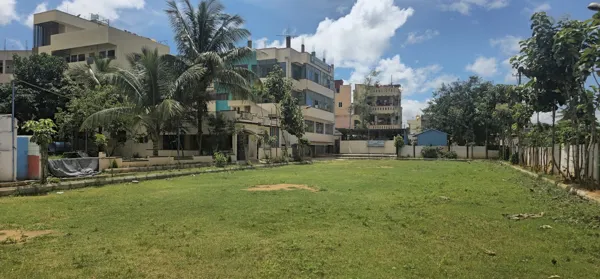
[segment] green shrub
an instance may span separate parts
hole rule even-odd
[[[394,137],[394,145],[398,151],[400,149],[405,146],[404,138],[400,135],[398,135]]]
[[[456,152],[454,151],[449,151],[442,154],[443,159],[444,158],[449,159],[458,159],[458,156]]]
[[[422,156],[425,158],[438,158],[439,156],[439,151],[437,147],[429,146],[425,147],[421,150],[421,152]]]
[[[511,164],[515,165],[519,164],[519,155],[517,153],[513,153],[510,157],[510,160]]]
[[[214,160],[215,166],[220,167],[225,167],[228,161],[227,156],[220,152],[215,152],[213,158],[214,156]]]
[[[116,160],[112,160],[111,164],[111,168],[119,168],[118,163],[117,164]]]

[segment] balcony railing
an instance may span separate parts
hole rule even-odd
[[[399,110],[400,109],[396,106],[372,106],[373,110],[377,112],[391,112]]]
[[[381,130],[392,129],[401,129],[401,125],[397,124],[398,125],[369,125],[369,129],[377,129]]]
[[[240,112],[239,114],[239,118],[243,120],[247,120],[252,121],[254,119],[254,115],[252,113],[248,112]]]

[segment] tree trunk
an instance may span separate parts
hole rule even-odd
[[[203,112],[201,108],[199,106],[196,113],[197,119],[197,144],[198,148],[199,156],[202,156],[202,141],[203,131],[202,127],[203,123]]]
[[[552,129],[551,134],[552,132],[551,146],[552,150],[551,151],[551,163],[552,161],[551,167],[552,165],[550,173],[553,175],[554,173],[554,168],[555,148],[555,128],[556,108],[556,102],[555,100],[552,111]]]
[[[486,123],[485,132],[485,158],[488,159],[489,159],[488,154],[488,126]]]
[[[45,145],[40,147],[41,162],[40,171],[40,176],[41,184],[44,185],[47,183],[47,174],[48,154],[48,145]]]

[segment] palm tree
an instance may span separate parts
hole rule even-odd
[[[190,80],[194,80],[204,75],[204,69],[200,67],[191,67],[183,71],[174,71],[170,66],[171,57],[167,55],[159,55],[157,49],[151,50],[143,47],[140,54],[131,54],[126,56],[131,68],[127,70],[119,68],[113,73],[106,74],[106,78],[122,93],[124,100],[131,105],[106,109],[95,113],[88,117],[82,125],[82,129],[89,129],[108,124],[117,117],[124,114],[133,117],[135,125],[143,127],[153,143],[153,156],[158,156],[159,144],[159,137],[169,123],[169,121],[181,113],[181,106],[179,102],[172,98],[182,88],[181,84],[188,84]]]
[[[214,91],[231,93],[238,98],[243,98],[251,93],[251,80],[255,78],[254,73],[246,69],[235,66],[251,55],[252,50],[246,47],[240,48],[235,47],[235,43],[249,36],[249,31],[243,28],[244,20],[238,15],[230,15],[223,12],[224,6],[217,0],[202,0],[195,9],[188,0],[169,0],[166,12],[169,17],[175,36],[175,40],[179,54],[176,68],[182,71],[195,67],[205,69],[204,74],[195,80],[188,79],[186,84],[179,84],[180,94],[178,99],[188,106],[187,110],[193,113],[193,123],[197,129],[197,137],[198,151],[202,152],[203,121],[208,111],[208,103],[215,98]]]
[[[112,64],[113,59],[107,58],[91,57],[93,63],[89,64],[85,64],[77,65],[69,70],[69,74],[72,78],[81,82],[85,83],[86,86],[91,87],[106,85],[109,82],[107,78],[108,75],[117,71],[117,67]]]

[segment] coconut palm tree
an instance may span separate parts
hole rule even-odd
[[[182,89],[182,84],[189,84],[191,80],[195,80],[204,75],[204,68],[197,66],[188,68],[184,71],[173,70],[170,66],[171,57],[167,55],[159,55],[157,49],[152,50],[144,47],[139,54],[131,54],[127,56],[130,67],[129,69],[117,68],[115,72],[106,74],[106,78],[122,93],[124,100],[131,105],[106,109],[95,113],[88,117],[84,122],[81,129],[90,129],[108,124],[118,116],[127,115],[133,118],[136,127],[141,126],[145,129],[153,143],[153,155],[158,157],[159,143],[159,138],[169,121],[181,113],[181,104],[171,97]]]
[[[91,88],[108,84],[108,74],[113,73],[117,71],[117,67],[112,63],[113,59],[107,58],[91,57],[89,58],[93,60],[91,64],[83,64],[77,65],[69,70],[69,76]]]
[[[236,67],[252,54],[252,50],[246,47],[240,48],[235,47],[235,43],[249,36],[249,31],[243,28],[244,20],[238,15],[231,15],[224,13],[224,6],[217,0],[202,0],[196,8],[187,0],[169,0],[166,12],[169,17],[175,36],[175,41],[179,53],[177,67],[182,71],[194,67],[205,68],[204,75],[196,80],[188,80],[188,84],[179,85],[181,95],[177,98],[186,105],[193,116],[193,124],[197,129],[197,137],[198,151],[202,152],[203,121],[208,111],[207,103],[215,99],[215,92],[232,94],[237,98],[245,98],[251,91],[251,82],[255,75],[247,69]]]

